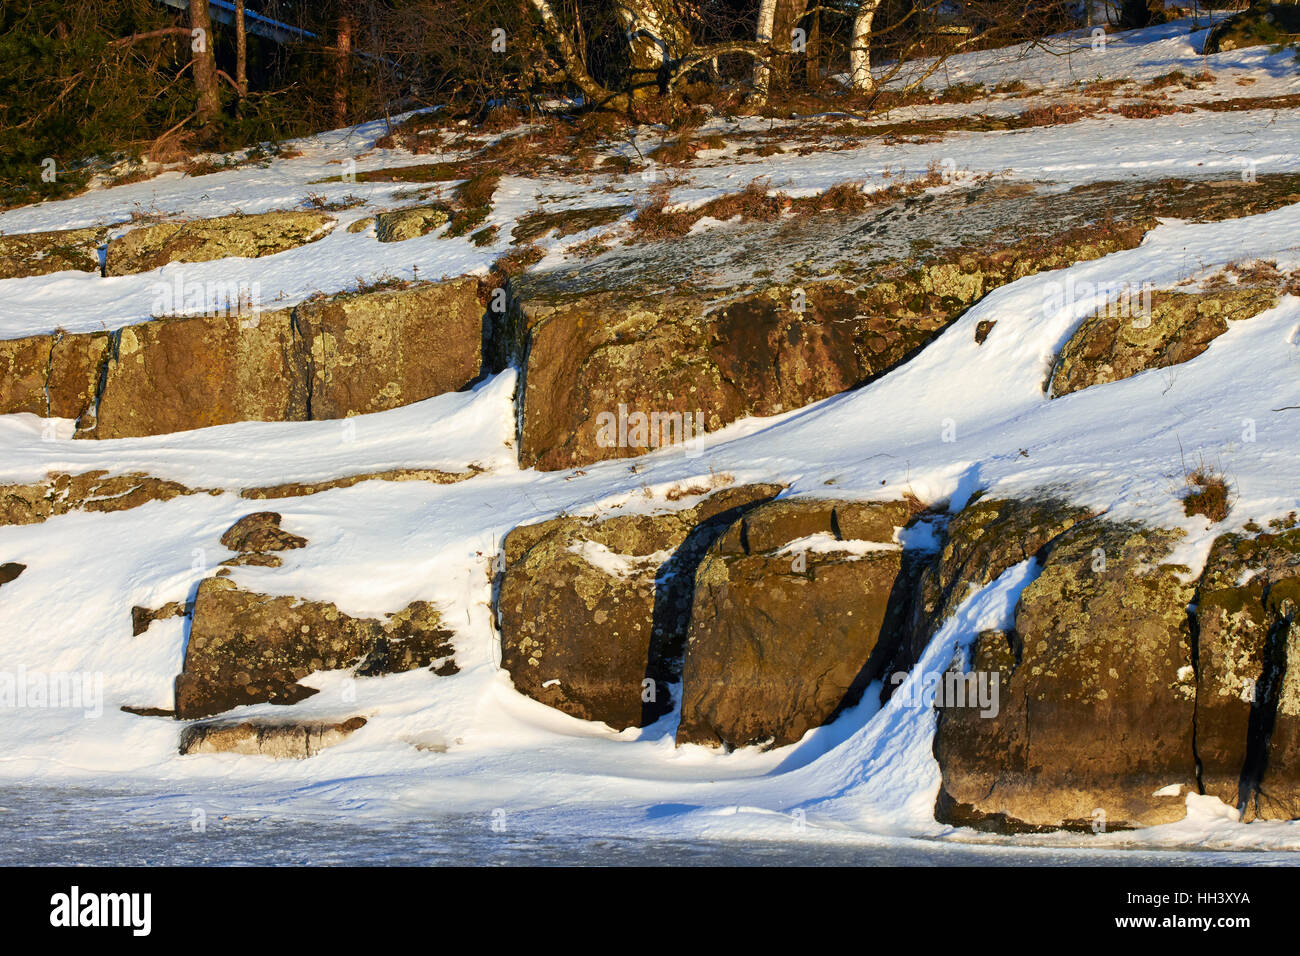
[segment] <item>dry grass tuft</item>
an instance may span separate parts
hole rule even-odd
[[[531,243],[518,246],[508,251],[498,258],[491,269],[491,273],[504,279],[521,274],[525,269],[539,261],[545,256],[543,250],[535,244]]]
[[[1213,471],[1202,465],[1186,476],[1187,493],[1183,497],[1184,511],[1187,516],[1203,515],[1213,522],[1221,522],[1227,517],[1232,505],[1232,495],[1227,479],[1221,474]]]
[[[462,209],[491,206],[492,199],[501,177],[500,172],[490,171],[479,171],[456,187],[453,192],[454,201]]]
[[[1190,109],[1165,101],[1146,100],[1139,103],[1120,104],[1114,111],[1128,119],[1149,119]]]
[[[1081,120],[1095,113],[1095,108],[1086,108],[1070,104],[1056,104],[1051,106],[1031,108],[1019,114],[1011,125],[1015,128],[1023,128],[1070,124]]]

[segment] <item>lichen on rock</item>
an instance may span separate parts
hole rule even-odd
[[[356,716],[338,722],[320,721],[207,721],[186,726],[181,734],[179,749],[180,755],[224,753],[264,756],[280,759],[305,759],[316,755],[321,750],[338,744],[368,723],[367,718]]]
[[[0,280],[45,275],[63,271],[74,271],[98,273],[100,269],[98,250],[107,231],[106,227],[88,227],[76,229],[0,235]]]
[[[1253,535],[1233,533],[1216,538],[1200,581],[1197,603],[1198,639],[1198,682],[1196,704],[1196,743],[1203,791],[1242,811],[1243,819],[1292,819],[1300,815],[1300,528]]]
[[[1168,367],[1188,361],[1205,351],[1212,340],[1227,331],[1229,322],[1247,319],[1275,306],[1278,300],[1278,289],[1230,287],[1201,292],[1157,291],[1149,294],[1149,308],[1141,302],[1110,303],[1085,320],[1063,348],[1050,375],[1050,395],[1057,398],[1090,386],[1122,380],[1149,369]]]
[[[1013,667],[1005,654],[983,659],[1000,673],[996,716],[962,706],[941,706],[934,749],[943,777],[935,815],[944,822],[1005,830],[1146,826],[1181,819],[1186,809],[1181,794],[1197,790],[1194,726],[1196,688],[1189,609],[1195,586],[1182,580],[1186,570],[1165,562],[1178,533],[1092,518],[1065,531],[1050,544],[1040,574],[1022,591],[1009,648],[1020,655]]]
[[[447,224],[451,219],[452,212],[449,207],[439,204],[428,204],[378,214],[375,218],[376,235],[380,242],[389,242],[402,241],[423,236],[436,230]]]
[[[280,211],[249,215],[240,214],[185,222],[165,222],[138,227],[109,242],[107,248],[105,273],[111,277],[150,271],[172,262],[205,262],[231,257],[254,258],[278,253],[324,238],[335,222],[334,218],[321,213],[305,211]]]
[[[369,675],[436,666],[440,675],[456,672],[451,632],[444,628],[438,608],[427,602],[416,602],[386,620],[349,617],[331,603],[306,601],[290,596],[271,596],[243,590],[227,578],[213,577],[202,581],[197,591],[183,669],[175,681],[176,717],[183,719],[209,716],[243,704],[262,703],[292,704],[316,692],[297,682],[313,672],[358,666]]]
[[[722,489],[689,507],[652,514],[617,514],[603,518],[565,516],[514,529],[503,542],[496,605],[503,664],[520,692],[581,719],[602,721],[618,729],[652,723],[666,712],[671,703],[668,686],[680,680],[680,664],[696,563],[709,543],[744,509],[781,491],[781,485],[757,485]]]
[[[697,570],[683,678],[682,713],[677,743],[736,746],[790,744],[857,702],[868,684],[882,676],[894,655],[914,579],[904,573],[904,554],[894,535],[912,516],[907,503],[792,499],[763,503],[737,520],[711,547]]]
[[[51,472],[44,481],[20,484],[0,485],[0,526],[34,524],[74,511],[99,512],[103,513],[129,510],[152,501],[166,501],[177,497],[203,493],[220,494],[218,490],[192,489],[180,483],[137,472],[112,476],[105,470],[96,470],[75,475],[61,472]]]
[[[77,420],[76,438],[140,437],[245,421],[306,421],[382,411],[467,387],[488,365],[484,351],[484,311],[474,277],[400,288],[313,298],[295,307],[244,314],[238,309],[210,314],[161,317],[106,333],[61,333],[0,342],[0,414],[23,412]]]

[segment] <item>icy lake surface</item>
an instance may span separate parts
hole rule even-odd
[[[285,817],[251,813],[206,820],[198,833],[189,814],[177,812],[172,823],[153,815],[123,811],[124,802],[139,804],[139,797],[83,790],[30,788],[0,790],[0,836],[11,864],[57,866],[258,865],[529,865],[562,866],[600,865],[935,866],[1296,865],[1296,854],[1281,852],[1236,852],[1139,850],[973,845],[943,840],[885,838],[849,845],[822,842],[809,836],[775,841],[645,839],[529,832],[507,826],[504,832],[493,832],[491,817],[461,815],[392,825]]]

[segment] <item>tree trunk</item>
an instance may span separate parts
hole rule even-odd
[[[821,83],[821,66],[820,57],[821,43],[820,20],[820,9],[814,9],[809,29],[807,55],[805,66],[805,78],[808,88],[817,88]]]
[[[671,65],[688,53],[691,46],[691,39],[675,0],[616,0],[616,11],[626,34],[632,87],[643,87],[653,79],[662,90],[666,85]]]
[[[778,87],[788,85],[791,73],[791,68],[795,57],[803,55],[806,50],[806,36],[803,50],[795,50],[795,30],[804,16],[809,5],[809,0],[778,0],[774,19],[773,34],[775,48],[779,54],[773,63],[774,79]]]
[[[245,13],[245,0],[235,0],[236,70],[236,83],[238,95],[241,102],[247,97],[248,92],[247,69],[247,47]]]
[[[587,70],[585,62],[568,34],[559,22],[548,0],[529,0],[538,15],[547,36],[558,50],[568,79],[578,88],[587,104],[602,104],[614,109],[624,110],[629,106],[626,96],[613,94],[593,78]]]
[[[761,0],[758,16],[756,39],[759,44],[772,43],[776,12],[777,0]],[[770,60],[760,59],[755,62],[753,83],[755,100],[765,100],[769,90],[771,75]]]
[[[210,130],[214,121],[218,118],[221,108],[218,86],[218,81],[208,0],[189,0],[189,11],[191,31],[192,70],[198,98],[196,113],[200,126],[206,130]]]
[[[861,92],[872,92],[875,88],[875,82],[871,72],[870,51],[870,36],[873,19],[881,0],[862,0],[854,21],[850,54],[850,71],[852,87]]]
[[[351,19],[345,14],[340,14],[337,20],[335,55],[335,80],[333,102],[334,121],[337,128],[347,124],[351,67],[351,54],[353,27]]]
[[[1157,0],[1120,0],[1120,26],[1126,29],[1141,28],[1157,24],[1165,21],[1166,17],[1162,3]]]

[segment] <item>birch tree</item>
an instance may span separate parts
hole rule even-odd
[[[760,44],[771,45],[777,6],[777,0],[761,0],[759,8],[756,41]],[[771,67],[768,59],[758,59],[755,63],[753,84],[755,98],[760,101],[765,100],[769,91],[771,75]]]
[[[691,39],[675,0],[615,0],[615,9],[626,36],[633,85],[643,84],[647,78],[653,76],[662,87],[668,70],[691,50]],[[772,4],[776,0],[763,0]]]
[[[852,87],[861,92],[873,92],[876,86],[871,70],[870,47],[870,36],[875,15],[880,4],[880,0],[862,0],[854,19],[850,51],[850,74]]]

